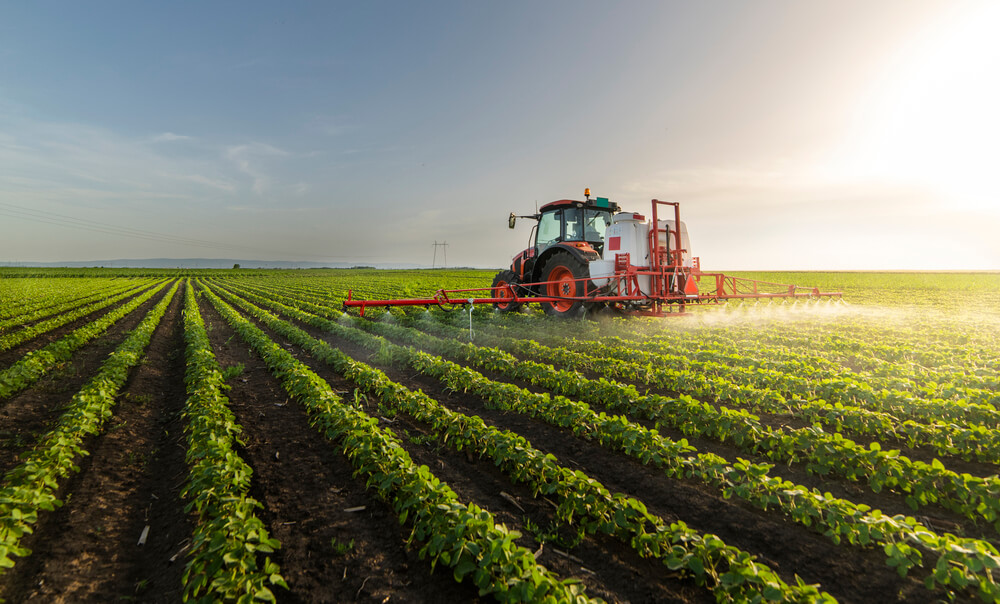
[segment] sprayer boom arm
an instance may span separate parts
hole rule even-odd
[[[714,289],[710,292],[700,293],[696,295],[674,294],[662,296],[642,294],[635,282],[635,272],[631,275],[633,283],[629,283],[629,275],[615,276],[626,284],[618,283],[619,295],[601,294],[610,287],[594,288],[588,278],[576,280],[583,283],[585,295],[576,297],[530,296],[518,295],[518,291],[542,290],[550,282],[542,282],[504,286],[508,295],[497,298],[492,288],[438,290],[429,298],[375,300],[354,300],[350,290],[343,304],[344,308],[358,308],[362,317],[368,307],[413,306],[437,306],[449,309],[459,306],[510,303],[524,304],[581,300],[590,303],[633,303],[642,305],[649,304],[652,308],[627,312],[637,314],[661,316],[668,312],[683,313],[686,304],[717,304],[731,300],[762,299],[796,299],[812,300],[842,298],[842,292],[822,292],[817,288],[802,287],[755,280],[717,273],[698,273],[690,276],[696,279],[714,282]],[[663,311],[665,305],[674,305],[676,309],[667,306],[667,311]]]

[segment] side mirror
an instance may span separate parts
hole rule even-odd
[[[512,211],[509,216],[508,223],[508,225],[510,229],[514,229],[515,227],[516,217],[515,215]]]

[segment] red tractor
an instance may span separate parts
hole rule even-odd
[[[701,273],[699,259],[692,256],[686,225],[680,220],[679,202],[651,201],[651,220],[638,213],[620,211],[617,204],[601,197],[592,198],[587,188],[584,201],[563,199],[546,204],[536,214],[523,216],[509,215],[508,227],[514,229],[517,217],[536,220],[529,238],[529,247],[515,256],[510,267],[497,273],[490,289],[438,290],[432,298],[389,300],[352,300],[350,293],[343,306],[359,308],[363,315],[365,307],[436,305],[446,308],[461,305],[492,304],[500,312],[513,312],[532,302],[541,304],[546,314],[564,317],[574,317],[606,307],[628,314],[662,316],[669,312],[683,314],[688,304],[716,303],[732,299],[818,299],[822,297],[840,297],[841,293],[820,293],[818,289],[770,283],[716,273]],[[488,295],[477,297],[469,293],[489,291]],[[660,215],[665,205],[669,211],[665,218]]]
[[[514,229],[517,217],[537,220],[537,224],[533,226],[529,240],[530,246],[514,257],[510,268],[499,272],[493,280],[493,292],[497,297],[504,298],[509,289],[526,296],[541,296],[553,299],[541,304],[546,313],[563,316],[576,316],[586,309],[602,308],[605,303],[584,300],[585,279],[591,277],[590,264],[602,260],[607,231],[619,206],[605,198],[591,199],[587,188],[585,201],[563,199],[546,204],[534,215],[520,216],[510,213],[508,227]],[[518,311],[522,303],[512,298],[508,301],[495,303],[495,307],[503,312]]]
[[[538,220],[532,230],[529,247],[514,257],[511,268],[497,274],[493,283],[493,296],[503,299],[508,290],[519,294],[510,301],[495,302],[496,309],[506,312],[518,310],[521,303],[514,299],[523,296],[536,296],[547,314],[568,317],[599,309],[609,305],[623,311],[642,312],[659,312],[658,298],[680,304],[697,299],[698,290],[692,274],[697,261],[689,253],[686,227],[679,219],[678,204],[653,200],[653,222],[647,223],[643,215],[620,211],[617,204],[601,197],[591,199],[590,190],[585,189],[585,201],[561,200],[546,204],[535,215],[509,217],[509,227],[513,229],[518,217]],[[658,205],[674,205],[676,215],[670,221],[657,218]],[[633,292],[639,296],[627,296],[629,284],[614,277],[631,273],[635,278]]]

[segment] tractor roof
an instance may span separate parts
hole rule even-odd
[[[539,213],[569,207],[583,207],[602,210],[615,211],[619,210],[617,203],[611,202],[606,198],[599,197],[588,201],[584,201],[565,199],[554,201],[546,204],[539,209]]]

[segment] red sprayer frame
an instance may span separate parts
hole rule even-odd
[[[628,254],[617,254],[613,275],[592,279],[608,283],[596,288],[589,277],[575,280],[583,284],[584,295],[577,297],[556,297],[524,294],[522,292],[545,291],[546,282],[503,285],[505,296],[499,298],[492,287],[468,289],[438,290],[429,298],[381,300],[354,300],[350,290],[344,308],[357,307],[363,317],[366,307],[411,306],[448,306],[516,303],[520,304],[583,300],[589,302],[608,304],[630,314],[653,316],[684,313],[687,304],[714,304],[735,299],[812,299],[842,297],[841,292],[823,293],[817,288],[805,288],[730,276],[720,273],[705,273],[700,270],[700,261],[696,256],[689,267],[683,266],[683,256],[689,251],[682,247],[679,202],[667,202],[653,199],[652,204],[652,223],[649,230],[650,267],[632,266]],[[660,205],[673,206],[674,228],[670,230],[659,226],[658,209]],[[660,245],[659,232],[674,236],[673,250]],[[643,291],[640,280],[649,277],[648,293]],[[710,287],[703,293],[698,285],[708,280]],[[488,291],[486,296],[470,295]]]

